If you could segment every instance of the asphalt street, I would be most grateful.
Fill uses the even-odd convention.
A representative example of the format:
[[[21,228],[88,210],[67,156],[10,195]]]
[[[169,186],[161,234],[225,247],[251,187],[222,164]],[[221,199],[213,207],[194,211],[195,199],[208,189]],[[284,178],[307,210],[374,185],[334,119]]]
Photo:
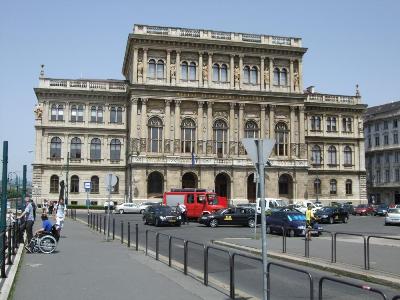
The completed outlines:
[[[141,215],[135,214],[114,214],[116,235],[120,235],[120,223],[124,221],[124,236],[126,241],[127,222],[131,222],[132,242],[134,244],[134,224],[139,224],[139,243],[144,246],[146,229],[193,241],[197,243],[206,244],[213,240],[220,240],[226,238],[233,238],[254,237],[254,229],[230,226],[213,228],[203,226],[194,222],[180,227],[156,227],[143,224]],[[307,278],[303,275],[273,267],[271,278],[271,295],[273,299],[291,299],[295,294],[297,299],[306,299],[308,290],[304,288],[307,284]],[[261,264],[244,258],[239,258],[235,267],[236,288],[242,292],[253,296],[260,297],[262,284],[261,280],[262,268]],[[383,219],[378,217],[352,217],[350,224],[343,224],[325,225],[327,230],[346,232],[354,231],[366,234],[384,234],[393,236],[400,231],[400,227],[383,227]],[[214,279],[225,285],[229,285],[229,271],[228,254],[211,248],[209,258],[209,271],[210,282]],[[189,244],[189,272],[195,275],[202,274],[204,257],[203,247],[193,244]],[[360,299],[360,291],[349,288],[338,287],[332,284],[326,284],[326,299]],[[172,239],[172,258],[176,262],[174,266],[178,268],[182,267],[183,261],[183,244],[181,240]],[[160,255],[168,256],[168,241],[166,236],[160,235]],[[299,237],[288,241],[288,247],[304,249],[304,240]],[[281,237],[270,235],[270,249],[281,246]],[[149,231],[149,249],[155,251],[155,233]],[[325,275],[333,275],[329,273],[308,269],[315,279]],[[389,295],[397,294],[398,292],[385,287],[378,286]],[[87,221],[87,216],[86,212],[81,211],[77,213],[77,217]],[[354,249],[347,249],[354,255],[359,256],[360,251],[354,251]],[[365,292],[365,299],[378,299],[373,297],[369,298]],[[311,253],[316,252],[311,246]],[[343,297],[338,294],[339,289]]]

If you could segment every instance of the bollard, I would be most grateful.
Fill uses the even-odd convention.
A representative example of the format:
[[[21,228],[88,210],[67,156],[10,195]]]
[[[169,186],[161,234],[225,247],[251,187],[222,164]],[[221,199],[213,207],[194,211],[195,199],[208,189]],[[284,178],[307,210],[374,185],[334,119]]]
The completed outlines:
[[[96,217],[96,230],[97,232],[99,228],[98,224],[99,226],[99,214],[97,214]]]
[[[14,222],[13,231],[13,255],[16,255],[17,241],[17,228]]]
[[[307,257],[308,259],[309,255],[309,241],[308,236],[309,230],[310,229],[306,228],[305,233],[305,257]]]
[[[128,240],[127,247],[130,247],[130,222],[128,222],[128,226],[127,230],[128,238],[127,236]]]
[[[1,245],[2,243],[1,250],[1,259],[3,263],[1,265],[1,278],[5,278],[7,277],[5,267],[6,266],[5,261],[5,248],[6,238],[5,231],[2,232],[3,235],[1,239]]]
[[[8,254],[7,265],[11,265],[13,264],[12,260],[11,249],[12,244],[11,243],[11,227],[9,227],[7,231],[8,233],[7,245],[8,249]]]
[[[112,239],[115,240],[115,218],[113,218],[113,219],[112,223],[113,221],[112,228]]]
[[[168,248],[169,246],[168,251],[169,255],[168,256],[168,266],[171,267],[172,263],[171,255],[172,249],[172,238],[170,235],[168,238]]]
[[[101,234],[102,228],[102,218],[100,215],[100,219],[99,217],[100,220],[99,231]]]
[[[104,215],[104,224],[103,222],[104,226],[103,230],[104,236],[106,233],[106,215]]]
[[[159,260],[159,233],[157,233],[156,236],[156,260]]]
[[[124,232],[123,231],[123,221],[121,221],[121,244],[123,244],[123,238],[124,240],[123,236]]]
[[[88,227],[90,227],[90,215],[88,212],[87,219],[88,219],[87,222]]]
[[[135,245],[136,249],[134,250],[138,251],[138,224],[135,225],[136,233],[136,244]]]

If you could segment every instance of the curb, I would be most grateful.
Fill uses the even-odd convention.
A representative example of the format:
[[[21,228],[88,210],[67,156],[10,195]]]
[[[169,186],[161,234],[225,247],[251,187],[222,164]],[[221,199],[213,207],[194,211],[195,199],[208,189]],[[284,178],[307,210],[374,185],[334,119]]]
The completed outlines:
[[[275,259],[297,264],[312,268],[330,272],[340,275],[349,277],[377,284],[379,284],[398,289],[400,289],[400,279],[387,276],[383,275],[377,275],[369,273],[365,271],[361,271],[351,270],[350,269],[344,270],[332,264],[322,262],[318,263],[314,260],[310,258],[304,258],[296,257],[292,255],[283,254],[272,251],[268,251],[268,257]],[[255,248],[239,245],[232,243],[221,241],[211,241],[213,244],[242,251],[255,255],[260,256],[261,254],[261,250]]]
[[[14,258],[13,264],[9,270],[9,271],[0,292],[0,300],[7,300],[9,296],[11,289],[12,289],[16,274],[19,267],[19,265],[22,255],[24,247],[24,244],[20,244],[17,253]]]

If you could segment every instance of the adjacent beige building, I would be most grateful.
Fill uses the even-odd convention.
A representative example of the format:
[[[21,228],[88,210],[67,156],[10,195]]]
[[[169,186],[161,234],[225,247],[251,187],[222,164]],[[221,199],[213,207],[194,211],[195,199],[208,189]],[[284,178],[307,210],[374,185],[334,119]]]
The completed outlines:
[[[235,203],[255,200],[254,169],[240,141],[243,137],[270,138],[277,141],[266,172],[266,196],[296,201],[306,200],[366,202],[366,185],[362,115],[366,107],[362,102],[358,92],[355,96],[330,95],[317,93],[311,88],[303,91],[302,59],[307,49],[303,47],[299,38],[141,25],[135,25],[128,39],[122,71],[126,80],[77,80],[45,78],[42,73],[39,85],[35,90],[38,101],[36,112],[36,152],[33,181],[40,199],[57,197],[56,182],[65,179],[68,168],[68,187],[70,203],[83,203],[86,198],[82,182],[90,180],[95,188],[89,195],[90,199],[99,203],[106,199],[105,174],[112,172],[119,177],[119,186],[112,196],[115,201],[131,200],[140,201],[160,195],[171,188],[192,187],[211,189]],[[68,153],[70,158],[66,169]]]

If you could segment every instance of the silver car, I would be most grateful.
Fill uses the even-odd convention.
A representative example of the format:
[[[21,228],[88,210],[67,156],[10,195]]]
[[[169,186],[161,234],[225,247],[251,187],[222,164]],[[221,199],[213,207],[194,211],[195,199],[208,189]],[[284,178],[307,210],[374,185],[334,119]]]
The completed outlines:
[[[139,206],[134,204],[135,203],[123,203],[118,205],[117,205],[115,209],[115,213],[121,213],[119,214],[128,213],[139,213],[140,211],[140,210]]]
[[[398,224],[400,224],[400,208],[389,208],[386,215],[385,220],[385,225]]]

